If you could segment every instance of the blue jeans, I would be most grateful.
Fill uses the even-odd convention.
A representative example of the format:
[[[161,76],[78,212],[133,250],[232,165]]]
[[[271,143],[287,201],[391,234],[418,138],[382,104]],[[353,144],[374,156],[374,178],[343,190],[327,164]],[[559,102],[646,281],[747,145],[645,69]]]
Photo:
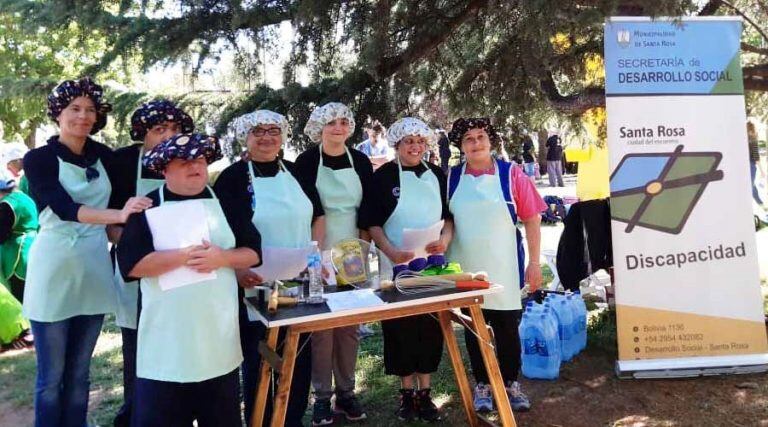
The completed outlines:
[[[535,162],[530,162],[532,163],[524,163],[523,166],[524,171],[526,175],[530,177],[534,177],[535,175]]]
[[[750,160],[750,171],[752,194],[753,198],[758,204],[762,206],[764,204],[760,198],[758,190],[756,184],[756,179],[757,163]]]
[[[104,315],[82,315],[55,322],[44,322],[30,321],[34,336],[37,362],[37,370],[34,405],[35,413],[35,427],[62,427],[66,426],[85,427],[89,393],[89,371],[91,359],[103,323]]]

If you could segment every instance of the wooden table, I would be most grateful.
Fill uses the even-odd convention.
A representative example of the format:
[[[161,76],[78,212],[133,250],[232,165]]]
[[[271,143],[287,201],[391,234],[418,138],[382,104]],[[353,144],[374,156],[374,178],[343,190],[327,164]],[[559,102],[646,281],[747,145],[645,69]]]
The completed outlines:
[[[282,427],[285,419],[290,388],[298,349],[299,335],[304,333],[434,312],[438,317],[466,414],[469,426],[493,425],[474,411],[472,392],[452,325],[453,320],[459,322],[474,330],[479,338],[479,347],[488,373],[491,388],[501,423],[505,427],[512,427],[516,424],[506,392],[498,363],[481,309],[484,296],[499,291],[502,286],[494,285],[490,289],[469,291],[443,290],[417,295],[404,295],[395,291],[375,292],[387,305],[331,312],[326,304],[310,305],[303,304],[296,307],[281,307],[277,313],[268,313],[255,297],[247,299],[256,309],[253,314],[268,328],[266,342],[260,342],[259,350],[262,356],[260,379],[256,393],[253,416],[250,423],[251,427],[261,427],[264,420],[270,374],[270,367],[279,372],[280,377],[275,399],[271,427]],[[287,328],[282,357],[276,353],[279,328]],[[467,308],[470,314],[469,319],[460,319],[460,308]]]

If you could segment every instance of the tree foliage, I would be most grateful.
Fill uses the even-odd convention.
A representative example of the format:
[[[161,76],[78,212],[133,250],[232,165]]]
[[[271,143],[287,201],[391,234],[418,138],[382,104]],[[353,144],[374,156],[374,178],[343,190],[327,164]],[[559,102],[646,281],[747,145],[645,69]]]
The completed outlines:
[[[103,41],[103,52],[78,62],[82,74],[100,74],[118,62],[135,62],[145,69],[155,65],[185,61],[197,69],[206,61],[216,60],[225,49],[236,49],[240,76],[249,83],[247,92],[224,99],[215,109],[217,133],[224,133],[231,118],[256,108],[270,108],[286,113],[294,127],[294,140],[300,147],[307,142],[301,131],[312,106],[335,99],[352,105],[360,122],[370,115],[387,123],[404,114],[430,115],[436,104],[444,105],[449,115],[490,115],[508,132],[539,128],[550,118],[573,119],[604,104],[602,65],[603,21],[610,15],[682,16],[743,13],[759,23],[768,21],[765,4],[758,0],[710,1],[701,8],[692,0],[581,0],[562,2],[543,0],[313,0],[104,0],[97,2],[82,0],[0,0],[0,17],[25,16],[17,25],[29,38],[64,32],[74,27]],[[273,50],[278,39],[275,27],[289,21],[294,31],[290,58],[284,67],[284,87],[277,89],[252,85],[247,76],[257,74],[262,61],[258,54],[241,48],[245,39],[262,51]],[[764,36],[757,26],[748,25],[745,34],[745,85],[752,90],[766,91],[765,78],[768,71]],[[300,85],[299,70],[306,70],[310,78],[309,85]],[[45,46],[53,40],[40,39]]]

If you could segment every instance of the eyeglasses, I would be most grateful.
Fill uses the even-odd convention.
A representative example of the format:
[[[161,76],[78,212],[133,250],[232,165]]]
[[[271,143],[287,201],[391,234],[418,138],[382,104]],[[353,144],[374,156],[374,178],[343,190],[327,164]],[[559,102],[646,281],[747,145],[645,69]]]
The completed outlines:
[[[273,127],[265,129],[256,127],[250,130],[250,134],[256,137],[261,137],[267,135],[272,136],[276,136],[281,135],[282,131],[280,127]]]

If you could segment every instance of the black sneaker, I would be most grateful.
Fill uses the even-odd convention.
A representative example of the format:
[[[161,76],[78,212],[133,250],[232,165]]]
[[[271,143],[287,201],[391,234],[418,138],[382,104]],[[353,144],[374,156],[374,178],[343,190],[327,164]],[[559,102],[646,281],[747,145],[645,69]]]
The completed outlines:
[[[431,389],[427,388],[416,391],[416,397],[415,402],[419,417],[422,421],[429,422],[435,422],[440,421],[441,417],[437,407],[432,400],[430,395]]]
[[[344,415],[348,421],[358,421],[366,419],[367,416],[362,407],[362,406],[357,398],[354,394],[349,394],[349,395],[342,397],[337,396],[334,407],[334,412]]]
[[[411,421],[417,417],[417,410],[415,406],[414,395],[414,389],[400,389],[400,405],[396,413],[397,417],[402,421]]]
[[[325,399],[321,400],[316,400],[313,407],[313,411],[312,426],[326,426],[334,424],[334,417],[333,413],[331,409],[331,403],[329,399]]]

